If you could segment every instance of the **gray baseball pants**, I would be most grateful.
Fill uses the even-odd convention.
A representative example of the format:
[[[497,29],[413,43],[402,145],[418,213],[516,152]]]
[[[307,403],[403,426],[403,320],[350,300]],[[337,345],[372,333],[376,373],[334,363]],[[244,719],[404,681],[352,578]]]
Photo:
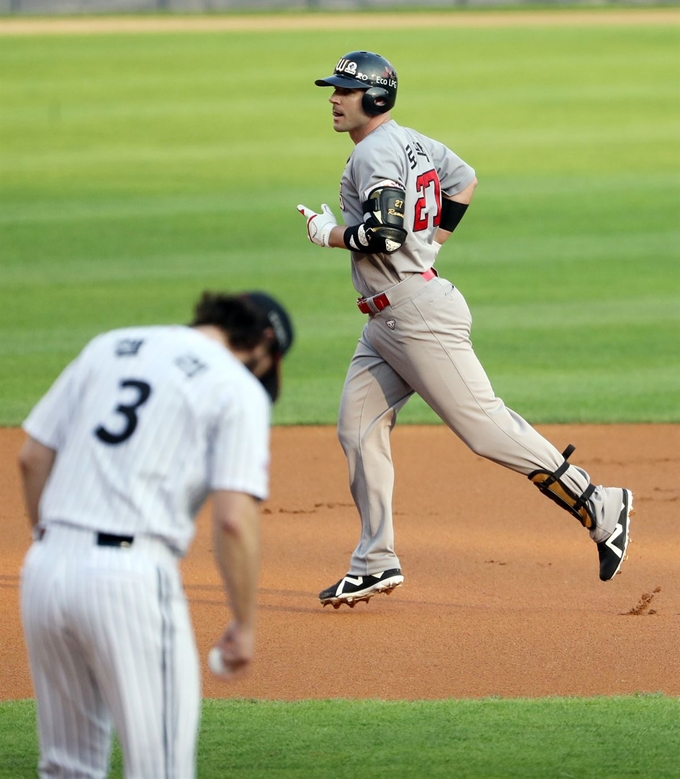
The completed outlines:
[[[386,291],[391,305],[369,317],[348,370],[340,402],[338,437],[347,458],[351,493],[361,518],[361,538],[351,558],[350,575],[369,575],[401,566],[394,548],[392,504],[394,473],[389,438],[399,411],[415,391],[475,453],[525,475],[539,469],[552,472],[565,462],[561,453],[528,423],[496,397],[489,380],[474,351],[470,339],[471,315],[464,297],[447,279],[433,278],[428,281],[418,273]],[[597,523],[590,536],[598,542],[610,536],[618,517],[620,502],[604,515],[608,501],[613,499],[604,488],[597,487],[589,501]],[[583,469],[570,465],[561,480],[579,496],[589,484],[591,479]]]

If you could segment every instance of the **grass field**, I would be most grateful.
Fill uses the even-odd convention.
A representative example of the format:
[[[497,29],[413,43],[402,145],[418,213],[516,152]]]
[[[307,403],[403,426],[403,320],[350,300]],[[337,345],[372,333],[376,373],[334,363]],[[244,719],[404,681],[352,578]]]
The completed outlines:
[[[612,698],[411,702],[351,701],[305,701],[296,703],[204,700],[197,779],[355,779],[366,775],[379,779],[541,779],[565,778],[582,779],[675,779],[678,775],[680,701],[662,696],[633,696]],[[0,779],[27,779],[35,775],[37,741],[33,727],[35,712],[31,700],[0,705]],[[111,779],[122,778],[121,752],[117,745],[112,758]]]
[[[343,374],[364,320],[354,307],[347,257],[308,244],[296,203],[337,205],[338,180],[352,145],[332,132],[326,92],[313,87],[313,78],[329,74],[338,56],[351,49],[370,47],[393,60],[401,78],[396,120],[445,141],[476,168],[481,185],[465,220],[438,260],[438,269],[464,291],[475,317],[474,342],[500,396],[532,422],[593,422],[680,421],[679,319],[680,110],[677,26],[589,27],[566,25],[559,27],[271,32],[4,37],[0,56],[0,425],[17,425],[67,361],[99,330],[134,323],[184,321],[202,288],[268,288],[284,300],[295,317],[299,339],[286,365],[285,392],[274,418],[278,424],[334,423]],[[476,779],[550,777],[668,779],[680,776],[679,701],[661,696],[627,698],[455,701],[422,703],[205,701],[199,755],[199,778],[341,779],[355,776]],[[32,702],[0,704],[0,779],[34,777],[37,749]],[[435,421],[431,412],[415,399],[402,414],[403,421]],[[117,750],[112,777],[122,776]]]
[[[589,27],[566,25],[559,27],[389,30],[4,37],[0,59],[0,425],[17,424],[66,362],[99,330],[129,323],[183,321],[202,288],[268,287],[288,303],[300,336],[286,367],[286,392],[274,418],[277,423],[333,423],[345,369],[364,320],[354,306],[346,253],[319,249],[308,243],[296,203],[337,205],[338,180],[352,143],[332,131],[326,91],[313,86],[313,78],[331,71],[339,52],[369,46],[395,61],[401,80],[395,119],[444,140],[476,168],[480,182],[473,207],[436,264],[466,295],[473,311],[475,344],[500,397],[533,422],[680,421],[678,215],[680,170],[677,26]],[[404,421],[436,421],[430,411],[414,399],[403,413]]]

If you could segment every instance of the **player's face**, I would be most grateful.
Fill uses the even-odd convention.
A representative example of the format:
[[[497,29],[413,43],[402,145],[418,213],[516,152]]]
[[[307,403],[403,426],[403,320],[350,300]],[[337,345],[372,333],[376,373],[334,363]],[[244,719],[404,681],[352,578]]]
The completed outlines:
[[[271,353],[271,348],[268,342],[264,342],[252,350],[249,356],[244,363],[249,370],[258,378],[262,378],[274,365],[274,358]]]
[[[333,127],[336,132],[353,132],[360,131],[367,125],[371,118],[363,111],[361,103],[365,90],[336,87],[328,101],[332,104],[333,117]]]

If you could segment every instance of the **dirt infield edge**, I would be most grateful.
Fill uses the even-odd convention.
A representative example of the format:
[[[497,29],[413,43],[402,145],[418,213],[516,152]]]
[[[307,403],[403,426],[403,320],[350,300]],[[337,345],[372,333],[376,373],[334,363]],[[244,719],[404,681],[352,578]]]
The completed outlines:
[[[0,35],[28,36],[33,35],[138,33],[167,32],[243,32],[360,29],[375,27],[383,29],[397,29],[432,27],[465,28],[575,25],[579,26],[622,25],[655,25],[680,24],[680,8],[661,8],[655,9],[633,8],[625,9],[548,9],[540,11],[523,11],[455,10],[447,12],[427,12],[403,13],[371,12],[275,13],[212,15],[133,16],[41,17],[0,18]]]

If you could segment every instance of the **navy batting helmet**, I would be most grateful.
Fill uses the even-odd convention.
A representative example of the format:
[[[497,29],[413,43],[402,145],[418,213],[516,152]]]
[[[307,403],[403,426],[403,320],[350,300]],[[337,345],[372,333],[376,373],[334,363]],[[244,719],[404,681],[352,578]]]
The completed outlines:
[[[331,86],[352,89],[362,89],[366,90],[362,99],[362,107],[367,115],[376,115],[386,113],[395,105],[397,93],[397,74],[391,64],[384,58],[378,54],[366,51],[353,51],[343,56],[336,65],[333,75],[315,81],[316,86]]]

